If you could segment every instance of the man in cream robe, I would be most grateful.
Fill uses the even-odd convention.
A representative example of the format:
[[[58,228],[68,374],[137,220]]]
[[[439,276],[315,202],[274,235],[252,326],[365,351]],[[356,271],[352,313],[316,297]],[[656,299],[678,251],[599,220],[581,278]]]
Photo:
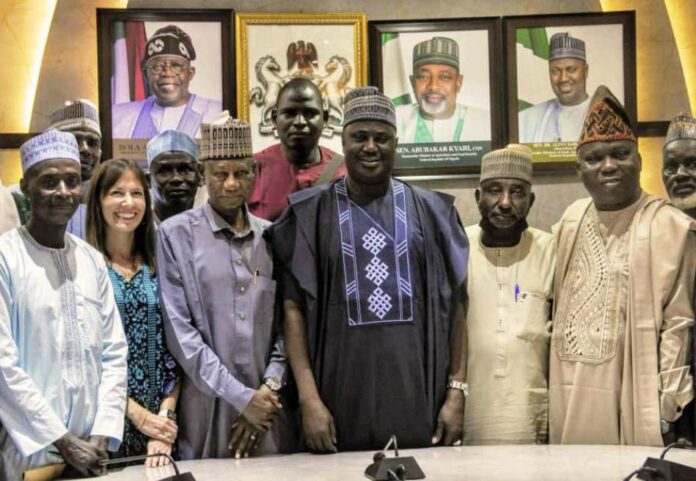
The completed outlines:
[[[557,244],[557,262],[554,280],[555,306],[550,363],[550,439],[551,443],[661,445],[673,431],[673,425],[693,396],[689,359],[690,332],[693,321],[692,297],[696,264],[696,223],[665,201],[641,192],[639,180],[641,161],[628,117],[620,104],[605,87],[599,87],[593,98],[578,146],[578,168],[582,181],[593,198],[580,200],[569,207],[555,228]]]
[[[481,224],[465,228],[470,242],[467,287],[468,298],[467,319],[468,348],[467,371],[468,395],[465,406],[464,425],[464,444],[501,444],[546,443],[548,432],[548,386],[547,381],[549,350],[550,306],[554,265],[554,244],[551,234],[527,226],[526,217],[534,201],[534,194],[531,189],[532,169],[532,153],[527,146],[511,145],[484,155],[482,162],[480,188],[475,192],[481,216]]]
[[[670,199],[673,204],[692,218],[696,219],[696,164],[694,160],[696,156],[696,119],[685,113],[676,116],[670,123],[663,148],[662,176],[665,188]],[[695,405],[693,401],[680,420],[677,430],[679,436],[694,440],[696,436],[696,420]],[[692,376],[696,371],[696,338],[692,329]]]

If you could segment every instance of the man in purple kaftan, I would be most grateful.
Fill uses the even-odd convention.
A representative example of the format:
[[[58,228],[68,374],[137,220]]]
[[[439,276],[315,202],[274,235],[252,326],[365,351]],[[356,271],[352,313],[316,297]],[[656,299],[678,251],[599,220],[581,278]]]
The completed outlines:
[[[276,334],[274,322],[275,287],[270,249],[261,235],[269,223],[248,213],[245,202],[253,184],[254,173],[249,124],[227,118],[222,124],[203,124],[202,129],[201,157],[210,198],[205,205],[168,218],[158,229],[157,262],[159,273],[161,302],[168,347],[184,372],[179,409],[179,448],[182,459],[218,458],[289,451],[295,447],[292,426],[281,405],[279,392],[285,381],[286,361],[283,344]]]

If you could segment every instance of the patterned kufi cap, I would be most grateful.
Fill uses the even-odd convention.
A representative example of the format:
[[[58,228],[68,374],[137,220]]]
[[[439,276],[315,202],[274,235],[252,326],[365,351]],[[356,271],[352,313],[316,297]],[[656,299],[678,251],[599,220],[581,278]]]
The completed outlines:
[[[581,146],[588,143],[598,141],[610,142],[620,140],[630,140],[637,143],[630,118],[624,108],[611,92],[606,86],[601,85],[596,90],[590,102],[590,107],[586,115],[577,147]]]
[[[490,179],[499,178],[509,178],[522,180],[531,184],[533,167],[532,158],[532,151],[527,145],[514,144],[510,144],[504,148],[489,152],[483,156],[481,164],[481,170],[480,183]]]
[[[28,140],[21,145],[20,152],[23,173],[25,173],[34,166],[42,162],[50,160],[59,160],[66,159],[75,161],[80,166],[80,157],[77,142],[73,134],[53,129],[48,129],[42,133]]]
[[[459,51],[457,42],[451,38],[443,37],[434,37],[431,39],[420,42],[413,47],[413,69],[415,70],[419,67],[426,64],[442,64],[451,66],[459,71]]]
[[[556,33],[551,37],[549,47],[549,60],[552,60],[564,58],[575,58],[586,61],[586,56],[585,43],[583,40],[573,37],[568,33]]]
[[[672,141],[683,139],[696,139],[696,119],[685,113],[682,113],[678,115],[670,122],[665,141],[665,146]]]
[[[353,122],[363,120],[371,120],[384,122],[390,125],[396,129],[396,120],[394,107],[390,99],[379,91],[377,87],[369,86],[367,87],[355,88],[346,95],[344,101],[344,127]]]
[[[200,156],[200,160],[211,160],[242,159],[251,158],[253,155],[252,151],[251,130],[250,124],[242,120],[232,118],[226,110],[220,113],[219,119],[212,123],[208,124],[201,124]]]
[[[83,129],[91,131],[97,134],[101,137],[99,118],[97,107],[89,100],[85,99],[78,99],[71,101],[66,101],[63,107],[57,110],[51,114],[50,119],[51,124],[49,128],[65,131],[69,131],[77,129]]]
[[[147,144],[146,151],[148,165],[149,167],[156,157],[165,152],[181,152],[191,155],[195,160],[198,150],[195,141],[185,133],[174,130],[166,130],[150,140]]]
[[[144,68],[149,60],[155,57],[163,55],[173,55],[181,57],[189,61],[196,60],[196,53],[189,35],[178,27],[173,25],[169,25],[159,29],[147,41],[145,47],[145,54],[140,65]]]

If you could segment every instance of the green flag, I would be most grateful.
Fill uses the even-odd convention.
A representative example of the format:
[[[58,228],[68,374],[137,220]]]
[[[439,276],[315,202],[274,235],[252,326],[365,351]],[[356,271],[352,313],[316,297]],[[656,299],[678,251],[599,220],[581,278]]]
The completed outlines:
[[[524,47],[531,50],[534,55],[545,60],[549,60],[549,42],[545,27],[535,27],[533,28],[521,28],[516,30],[516,41]]]

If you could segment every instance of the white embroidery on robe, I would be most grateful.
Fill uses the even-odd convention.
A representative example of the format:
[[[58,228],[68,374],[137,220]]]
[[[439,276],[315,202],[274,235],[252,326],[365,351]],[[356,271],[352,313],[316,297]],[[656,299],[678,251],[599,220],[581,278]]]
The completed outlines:
[[[553,334],[558,355],[562,360],[592,363],[600,363],[613,358],[616,353],[618,340],[620,320],[618,313],[621,300],[621,270],[628,257],[627,246],[628,234],[621,240],[622,244],[617,250],[617,255],[612,258],[608,256],[599,228],[595,211],[591,208],[581,221],[576,242],[561,289]]]
[[[336,183],[336,192],[345,288],[346,302],[349,324],[353,326],[385,322],[412,322],[413,316],[410,264],[408,242],[408,220],[406,214],[406,193],[403,183],[396,181],[392,182],[391,192],[387,194],[393,196],[394,218],[394,233],[382,225],[348,197],[344,179]]]

